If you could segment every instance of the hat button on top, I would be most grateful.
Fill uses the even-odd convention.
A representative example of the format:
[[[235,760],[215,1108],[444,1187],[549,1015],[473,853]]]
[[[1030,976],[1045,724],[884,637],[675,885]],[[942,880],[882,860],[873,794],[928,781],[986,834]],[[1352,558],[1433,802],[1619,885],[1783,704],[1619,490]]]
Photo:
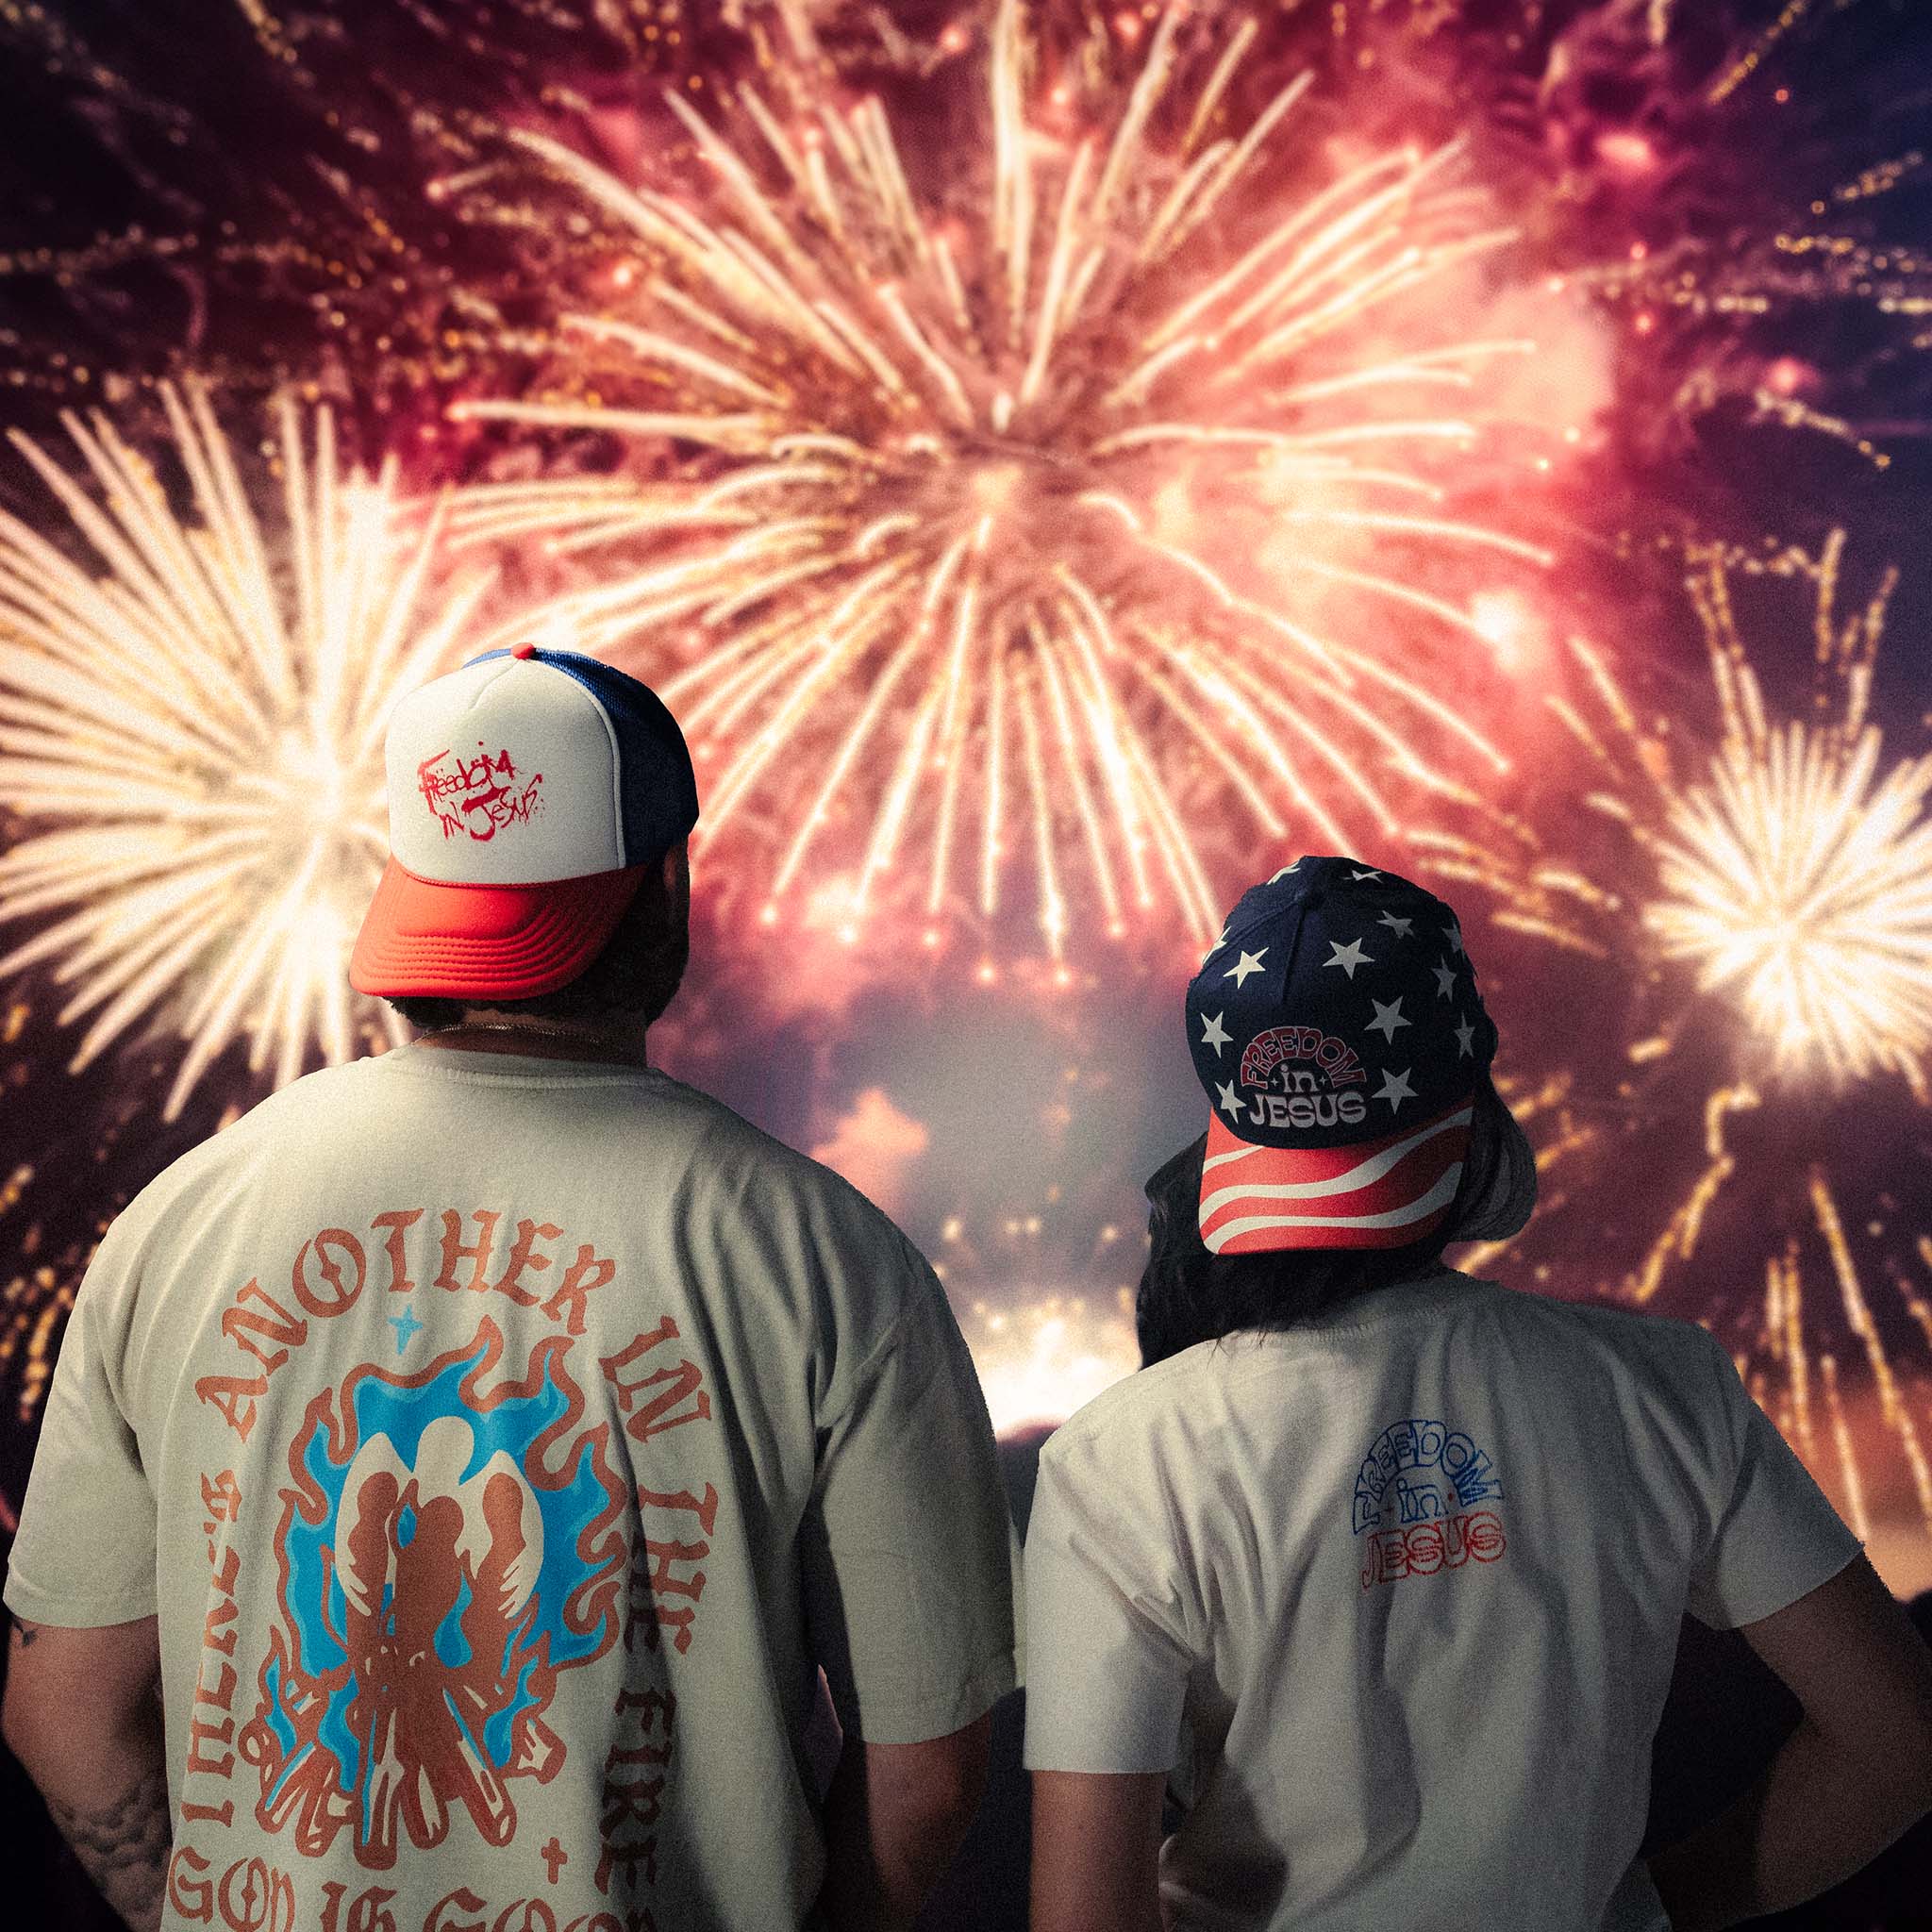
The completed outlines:
[[[527,659],[534,657],[537,647],[534,642],[525,641],[513,647],[510,654],[514,659]]]

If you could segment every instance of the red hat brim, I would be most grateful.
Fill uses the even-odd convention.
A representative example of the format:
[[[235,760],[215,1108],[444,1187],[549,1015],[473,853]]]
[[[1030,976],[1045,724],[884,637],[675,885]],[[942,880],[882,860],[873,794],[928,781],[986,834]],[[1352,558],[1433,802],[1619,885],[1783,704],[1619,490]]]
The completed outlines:
[[[1431,1120],[1408,1124],[1373,1141],[1328,1149],[1280,1149],[1245,1141],[1231,1132],[1218,1113],[1211,1119],[1204,1162],[1199,1221],[1203,1241],[1214,1253],[1234,1254],[1296,1248],[1384,1248],[1408,1245],[1439,1230],[1453,1200],[1469,1143],[1473,1103],[1466,1097]]]
[[[390,858],[353,950],[349,970],[350,984],[366,994],[448,997],[475,1003],[528,997],[557,990],[579,975],[606,945],[650,868],[643,866],[528,885],[462,885],[425,881]]]

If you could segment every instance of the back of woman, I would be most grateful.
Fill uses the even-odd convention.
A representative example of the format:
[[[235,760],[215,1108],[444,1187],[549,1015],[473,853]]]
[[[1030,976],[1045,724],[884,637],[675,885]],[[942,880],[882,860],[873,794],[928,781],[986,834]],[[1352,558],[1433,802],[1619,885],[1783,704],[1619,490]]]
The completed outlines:
[[[1154,1246],[1139,1310],[1147,1367],[1084,1408],[1045,1445],[1025,1553],[1029,1645],[1027,1767],[1075,1797],[1041,1814],[1049,1837],[1081,1831],[1078,1805],[1123,1792],[1145,1822],[1165,1784],[1180,1825],[1158,1850],[1159,1918],[1115,1857],[1090,1847],[1158,1843],[1158,1831],[1088,1840],[1092,1924],[1253,1929],[1533,1927],[1539,1932],[1664,1932],[1671,1923],[1640,1852],[1653,1742],[1687,1611],[1720,1628],[1756,1623],[1820,1587],[1859,1556],[1859,1543],[1743,1389],[1722,1345],[1699,1326],[1610,1307],[1504,1291],[1439,1260],[1449,1241],[1513,1233],[1534,1202],[1534,1166],[1487,1070],[1496,1042],[1450,909],[1395,876],[1336,858],[1307,859],[1254,890],[1189,991],[1188,1026],[1215,1124],[1152,1181]],[[1035,1845],[1046,1871],[1074,1874],[1079,1862]]]
[[[1685,1610],[1724,1628],[1775,1610],[1839,1571],[1860,1547],[1748,1399],[1719,1345],[1695,1326],[1519,1294],[1449,1272],[1368,1294],[1280,1332],[1197,1344],[1108,1391],[1047,1443],[1028,1541],[1029,1761],[1073,1770],[1179,1770],[1172,1782],[1186,1809],[1159,1872],[1177,1924],[1191,1927],[1535,1927],[1556,1932],[1659,1932],[1669,1924],[1638,1855],[1645,1827],[1650,1757]]]

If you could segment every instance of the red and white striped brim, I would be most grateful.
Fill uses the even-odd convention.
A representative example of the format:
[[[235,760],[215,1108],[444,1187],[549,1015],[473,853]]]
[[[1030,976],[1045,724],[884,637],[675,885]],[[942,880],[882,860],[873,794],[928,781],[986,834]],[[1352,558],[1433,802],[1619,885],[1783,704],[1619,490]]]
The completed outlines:
[[[1210,1252],[1233,1254],[1296,1248],[1365,1248],[1403,1246],[1437,1229],[1458,1190],[1474,1108],[1466,1098],[1434,1119],[1370,1141],[1331,1149],[1280,1149],[1246,1142],[1231,1132],[1218,1113],[1210,1120],[1198,1216],[1202,1239]]]

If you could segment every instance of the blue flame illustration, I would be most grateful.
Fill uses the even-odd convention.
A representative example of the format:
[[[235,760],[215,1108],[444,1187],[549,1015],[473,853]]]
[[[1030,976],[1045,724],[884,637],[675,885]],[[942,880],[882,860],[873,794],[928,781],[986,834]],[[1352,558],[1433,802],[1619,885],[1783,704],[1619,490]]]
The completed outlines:
[[[296,1643],[288,1680],[273,1660],[262,1676],[266,1702],[259,1718],[277,1744],[281,1772],[268,1803],[302,1759],[294,1716],[326,1685],[318,1740],[338,1758],[341,1789],[354,1793],[364,1784],[363,1747],[346,1715],[360,1688],[346,1646],[347,1607],[336,1549],[344,1491],[356,1453],[385,1438],[404,1471],[416,1470],[425,1431],[442,1419],[455,1419],[468,1430],[471,1450],[458,1480],[465,1483],[501,1455],[515,1467],[541,1519],[543,1545],[533,1589],[511,1624],[495,1667],[506,1680],[515,1672],[515,1692],[471,1740],[501,1771],[510,1764],[516,1718],[541,1701],[530,1681],[541,1664],[564,1668],[598,1654],[610,1639],[613,1611],[608,1606],[587,1631],[568,1627],[564,1607],[610,1562],[608,1549],[587,1555],[591,1530],[613,1505],[592,1455],[577,1455],[568,1481],[554,1489],[534,1478],[530,1459],[534,1444],[568,1412],[572,1396],[554,1377],[561,1351],[545,1350],[543,1376],[531,1394],[505,1396],[485,1411],[471,1408],[461,1400],[461,1385],[485,1358],[492,1337],[482,1332],[467,1350],[442,1359],[418,1386],[399,1386],[378,1371],[353,1377],[347,1399],[355,1427],[345,1431],[342,1460],[330,1456],[330,1431],[315,1425],[301,1452],[301,1466],[327,1506],[315,1524],[292,1510],[285,1526],[286,1609]],[[435,1632],[433,1647],[439,1660],[454,1671],[475,1656],[467,1621],[474,1600],[468,1577]],[[397,1524],[397,1541],[406,1547],[415,1533],[415,1513],[406,1510]]]

